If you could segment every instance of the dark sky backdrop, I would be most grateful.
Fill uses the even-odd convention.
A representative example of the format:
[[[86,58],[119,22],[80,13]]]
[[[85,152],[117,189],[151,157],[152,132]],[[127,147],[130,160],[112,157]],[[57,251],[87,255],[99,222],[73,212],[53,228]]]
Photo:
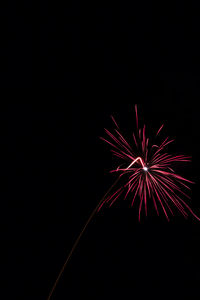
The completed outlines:
[[[2,105],[0,112],[0,155],[1,242],[6,252],[1,256],[2,273],[6,283],[1,298],[5,300],[9,299],[45,299],[75,239],[94,207],[116,178],[108,173],[114,163],[109,151],[109,147],[98,138],[104,134],[104,127],[112,128],[110,114],[114,115],[119,122],[123,131],[129,137],[135,125],[134,104],[138,102],[141,121],[147,124],[151,136],[163,122],[167,125],[162,134],[176,138],[176,144],[168,148],[174,153],[188,154],[193,156],[192,164],[180,167],[180,173],[196,181],[192,189],[191,207],[200,215],[199,188],[199,117],[198,100],[200,95],[199,56],[199,19],[198,8],[192,3],[188,6],[175,0],[170,7],[166,1],[162,6],[154,5],[149,1],[131,4],[125,0],[115,6],[96,1],[91,5],[74,1],[64,6],[62,2],[41,1],[37,8],[31,1],[21,4],[10,1],[2,4],[1,14],[6,18],[3,22],[1,79]],[[191,218],[187,221],[178,215],[168,224],[164,217],[156,218],[153,212],[138,225],[137,211],[129,208],[129,202],[118,201],[111,209],[105,207],[91,223],[72,258],[60,282],[52,299],[146,299],[196,299],[200,291],[200,224]],[[16,100],[14,105],[8,104],[9,100]]]

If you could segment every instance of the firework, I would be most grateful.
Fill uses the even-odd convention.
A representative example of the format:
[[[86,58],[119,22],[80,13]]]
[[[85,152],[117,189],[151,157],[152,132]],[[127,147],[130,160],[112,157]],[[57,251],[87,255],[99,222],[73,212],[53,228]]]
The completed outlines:
[[[122,164],[111,172],[115,172],[120,173],[120,177],[124,177],[124,183],[104,200],[99,207],[98,212],[106,202],[111,207],[122,194],[125,200],[127,197],[131,198],[131,206],[135,205],[136,199],[139,199],[139,211],[138,213],[140,221],[142,208],[144,208],[145,213],[147,216],[148,206],[148,202],[152,201],[158,216],[160,208],[164,213],[168,221],[169,219],[169,215],[174,215],[174,207],[187,219],[189,211],[196,219],[200,220],[187,204],[185,198],[190,199],[190,198],[185,190],[190,190],[189,184],[195,183],[175,173],[174,166],[178,163],[188,162],[191,161],[191,157],[183,155],[173,155],[165,151],[167,145],[173,142],[174,140],[167,137],[159,144],[151,144],[149,139],[146,135],[146,126],[144,125],[139,129],[139,124],[137,106],[135,104],[136,124],[136,133],[133,133],[132,142],[128,143],[121,132],[119,126],[113,116],[112,117],[115,127],[114,132],[112,133],[106,129],[107,138],[100,138],[111,146],[111,152],[122,161]],[[163,123],[155,134],[155,139],[159,136],[164,126]]]
[[[111,150],[113,154],[122,160],[122,164],[110,173],[120,173],[116,180],[103,197],[92,212],[76,240],[61,269],[47,299],[50,300],[63,273],[82,236],[95,215],[102,207],[107,202],[111,207],[122,194],[124,198],[131,197],[131,206],[135,205],[136,199],[139,199],[139,221],[141,217],[142,206],[143,207],[147,216],[148,201],[152,201],[158,216],[160,207],[169,221],[169,214],[174,215],[173,208],[175,207],[186,219],[188,216],[187,210],[197,219],[200,220],[187,204],[183,198],[191,199],[183,189],[190,190],[188,184],[192,184],[193,182],[177,174],[173,168],[174,165],[181,162],[188,162],[192,160],[189,156],[181,155],[173,155],[165,152],[165,147],[175,140],[169,140],[169,137],[165,138],[160,144],[151,144],[149,138],[146,137],[146,127],[139,128],[139,124],[137,106],[135,106],[136,120],[136,133],[133,133],[133,146],[126,141],[121,132],[116,120],[112,117],[115,127],[113,134],[109,130],[105,129],[108,139],[101,138],[111,146]],[[126,179],[123,182],[114,192],[113,190],[121,180],[122,176]],[[159,136],[164,124],[156,132],[155,137]]]

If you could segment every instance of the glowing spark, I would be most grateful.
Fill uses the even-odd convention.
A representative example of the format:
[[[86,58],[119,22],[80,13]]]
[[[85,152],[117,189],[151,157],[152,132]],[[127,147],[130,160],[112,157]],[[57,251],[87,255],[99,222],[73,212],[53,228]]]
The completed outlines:
[[[142,158],[140,157],[138,157],[134,160],[133,161],[127,168],[128,169],[124,169],[127,170],[138,161],[140,161],[141,164],[144,169],[144,164]]]
[[[158,135],[164,126],[164,124],[162,124],[162,125],[159,129],[156,135],[157,137]]]
[[[174,169],[174,165],[180,162],[186,162],[190,161],[190,157],[183,155],[173,155],[163,151],[167,146],[175,140],[170,140],[169,137],[165,138],[161,143],[151,143],[149,138],[146,137],[146,127],[145,125],[139,128],[139,123],[137,105],[135,105],[136,123],[136,133],[133,133],[133,145],[124,138],[117,123],[113,116],[112,119],[116,128],[113,133],[105,129],[106,134],[109,135],[107,139],[101,138],[105,141],[113,148],[111,150],[113,154],[124,162],[125,166],[121,167],[123,164],[110,172],[120,172],[120,178],[123,176],[126,180],[114,193],[107,196],[98,208],[98,212],[106,202],[111,207],[123,193],[125,194],[124,198],[125,200],[128,196],[132,197],[132,207],[138,195],[139,201],[139,221],[141,215],[142,207],[144,206],[146,216],[148,203],[151,199],[158,215],[160,207],[168,220],[169,220],[169,214],[174,215],[173,209],[176,208],[186,219],[188,216],[188,210],[196,219],[200,220],[183,199],[183,196],[189,199],[191,198],[183,191],[183,188],[190,189],[187,183],[194,183],[177,174]],[[157,138],[164,126],[163,123],[154,137]]]

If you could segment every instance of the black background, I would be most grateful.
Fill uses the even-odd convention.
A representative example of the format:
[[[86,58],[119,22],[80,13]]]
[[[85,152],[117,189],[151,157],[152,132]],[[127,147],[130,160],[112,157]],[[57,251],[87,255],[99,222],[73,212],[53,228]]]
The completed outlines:
[[[2,106],[0,112],[0,166],[1,186],[0,190],[1,208],[1,243],[5,253],[1,256],[2,274],[5,284],[1,299],[46,299],[52,285],[75,239],[93,209],[116,178],[108,173],[115,163],[112,158],[108,147],[98,138],[104,134],[103,128],[113,128],[109,115],[114,114],[128,138],[135,127],[134,104],[138,103],[140,120],[148,125],[150,137],[165,122],[163,134],[176,138],[176,143],[169,148],[171,152],[192,155],[192,164],[180,167],[180,173],[197,182],[192,189],[191,207],[199,214],[199,112],[198,108],[199,92],[199,52],[199,14],[197,4],[173,1],[173,6],[164,1],[161,6],[147,1],[132,4],[124,1],[113,5],[99,1],[92,4],[74,1],[64,5],[64,2],[41,1],[37,7],[32,1],[18,3],[10,1],[2,4],[2,52],[1,75]],[[52,299],[144,299],[148,298],[163,299],[196,299],[200,291],[200,263],[199,254],[200,231],[198,221],[191,218],[187,221],[178,214],[169,224],[162,215],[158,219],[153,211],[138,224],[137,210],[129,208],[129,202],[118,201],[111,209],[104,208],[90,224],[59,283]],[[16,104],[9,104],[12,99]]]

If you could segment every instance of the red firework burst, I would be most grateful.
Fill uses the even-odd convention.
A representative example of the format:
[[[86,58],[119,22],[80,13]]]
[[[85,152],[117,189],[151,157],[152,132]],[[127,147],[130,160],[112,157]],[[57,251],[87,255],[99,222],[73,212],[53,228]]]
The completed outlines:
[[[145,213],[147,216],[147,202],[151,199],[158,215],[159,215],[159,207],[162,209],[168,221],[169,221],[169,213],[174,216],[173,207],[176,207],[185,218],[189,217],[187,211],[189,211],[196,219],[200,220],[187,204],[183,198],[190,198],[184,190],[190,190],[189,184],[193,182],[175,173],[173,166],[178,162],[187,162],[191,161],[191,157],[183,155],[173,155],[165,152],[165,147],[174,141],[169,139],[169,137],[165,138],[163,142],[159,145],[155,144],[150,145],[149,138],[146,137],[146,127],[139,128],[137,105],[135,105],[136,121],[136,134],[133,133],[133,146],[124,138],[117,123],[113,117],[112,117],[115,127],[113,134],[109,130],[105,129],[108,139],[101,138],[112,147],[111,152],[123,161],[121,165],[110,172],[120,172],[120,177],[125,176],[126,178],[125,183],[118,188],[114,193],[109,195],[101,204],[98,209],[98,212],[106,202],[111,207],[121,195],[124,194],[124,199],[131,195],[132,200],[131,205],[133,206],[138,195],[139,197],[139,219],[140,221],[142,207],[144,207]],[[156,137],[159,135],[164,125],[164,123],[156,133]]]
[[[175,173],[173,167],[174,163],[191,161],[190,156],[180,155],[175,156],[164,152],[165,147],[173,141],[168,137],[159,145],[156,144],[150,145],[149,138],[146,137],[145,124],[141,130],[138,126],[138,119],[137,106],[135,106],[136,118],[136,124],[137,130],[135,135],[133,132],[133,137],[135,152],[131,145],[126,140],[121,133],[118,125],[114,118],[112,117],[115,127],[114,133],[112,133],[106,129],[105,130],[108,136],[108,139],[101,138],[105,141],[112,147],[111,152],[123,161],[123,162],[117,169],[110,171],[120,173],[117,179],[100,201],[92,212],[76,240],[60,271],[56,280],[48,296],[48,300],[50,300],[55,289],[69,261],[81,238],[86,229],[95,215],[102,207],[105,203],[109,203],[111,207],[122,194],[124,194],[124,199],[132,195],[132,206],[134,205],[136,197],[139,196],[139,221],[141,216],[141,212],[143,205],[147,216],[147,203],[151,198],[155,208],[158,215],[159,215],[159,207],[162,209],[168,221],[169,221],[169,213],[173,214],[173,206],[177,208],[186,219],[188,217],[187,210],[197,219],[200,220],[194,213],[182,197],[191,198],[182,189],[190,189],[188,184],[193,182]],[[121,185],[112,195],[111,192],[123,175],[126,178],[125,183]],[[162,125],[156,133],[156,137],[159,135],[164,125]]]

